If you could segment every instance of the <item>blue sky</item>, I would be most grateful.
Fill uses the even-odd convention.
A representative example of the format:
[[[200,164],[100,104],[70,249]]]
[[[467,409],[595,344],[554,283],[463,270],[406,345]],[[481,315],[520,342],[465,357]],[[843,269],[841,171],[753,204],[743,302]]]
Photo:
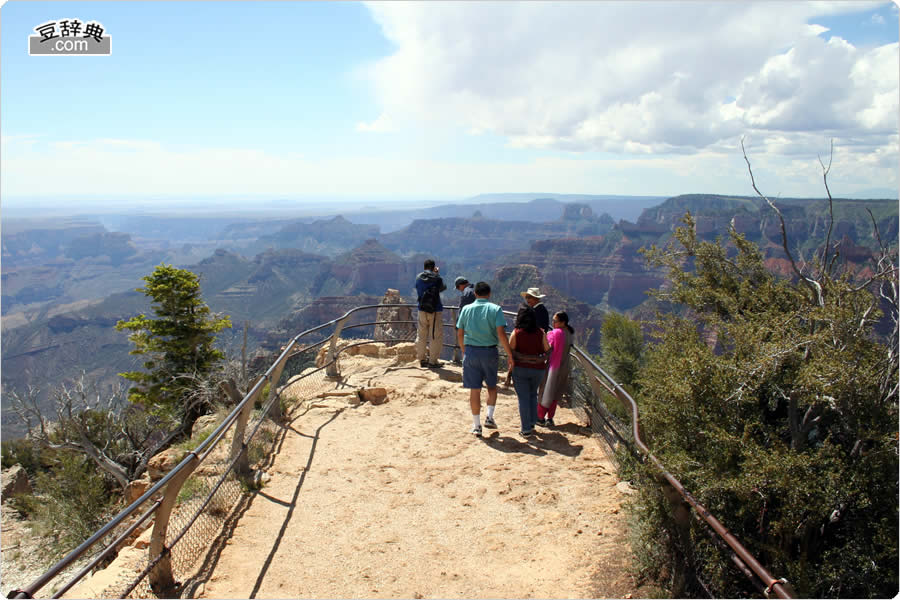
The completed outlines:
[[[221,2],[8,2],[0,7],[0,196],[9,203],[24,197],[210,197],[240,195],[308,197],[450,198],[497,192],[537,192],[669,195],[691,192],[751,193],[738,143],[744,135],[760,180],[772,195],[822,195],[816,157],[835,138],[834,192],[898,187],[898,15],[892,3],[757,3],[675,2],[485,3]],[[28,56],[27,38],[38,24],[65,18],[100,21],[112,39],[111,56]]]

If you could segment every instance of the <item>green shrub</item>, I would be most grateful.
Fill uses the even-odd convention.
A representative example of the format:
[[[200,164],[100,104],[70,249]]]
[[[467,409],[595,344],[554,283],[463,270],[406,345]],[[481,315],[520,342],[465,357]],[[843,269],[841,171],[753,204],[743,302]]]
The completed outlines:
[[[181,442],[174,447],[184,452],[185,454],[197,448],[201,444],[208,439],[215,429],[214,427],[203,430],[192,437]]]
[[[48,452],[42,449],[26,439],[20,437],[19,439],[3,440],[1,445],[2,447],[2,468],[6,469],[17,464],[23,467],[30,477],[36,476],[38,472],[45,470],[48,466],[46,463]]]
[[[192,476],[185,481],[179,493],[177,501],[180,503],[184,503],[208,493],[208,490],[204,482],[198,478]]]
[[[779,278],[767,270],[761,250],[732,230],[730,240],[738,254],[721,243],[698,242],[691,217],[675,234],[679,247],[649,252],[656,265],[669,267],[671,287],[661,297],[690,308],[691,317],[663,316],[657,324],[658,340],[650,349],[638,379],[642,420],[650,447],[671,473],[777,577],[786,577],[801,597],[893,597],[898,591],[898,476],[896,363],[889,364],[887,346],[877,340],[872,327],[878,316],[878,301],[870,289],[858,288],[849,276],[823,272],[816,281],[823,291],[819,297],[814,286]],[[647,576],[666,579],[676,594],[704,594],[704,587],[715,596],[744,597],[758,592],[730,563],[728,554],[709,540],[704,525],[693,519],[687,537],[678,531],[651,475],[637,479],[643,490],[636,501],[638,556]],[[692,579],[680,590],[675,578],[681,573]],[[692,259],[695,268],[685,272],[685,257]]]
[[[51,561],[57,559],[85,540],[111,517],[118,495],[113,482],[99,473],[94,464],[83,456],[66,452],[59,452],[56,464],[49,471],[37,473],[34,484],[35,496],[21,498],[19,503],[32,518],[31,525],[39,535],[52,538],[54,543],[42,544],[42,551],[46,560]]]

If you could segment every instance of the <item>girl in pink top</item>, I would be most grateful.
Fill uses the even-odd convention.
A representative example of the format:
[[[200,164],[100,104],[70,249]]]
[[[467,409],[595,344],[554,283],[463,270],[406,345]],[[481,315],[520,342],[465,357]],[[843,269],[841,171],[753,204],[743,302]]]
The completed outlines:
[[[548,364],[548,371],[547,380],[541,400],[538,406],[538,417],[537,424],[549,427],[554,425],[553,418],[559,401],[567,386],[569,366],[569,352],[572,341],[574,330],[569,324],[569,319],[567,313],[561,311],[554,314],[551,324],[554,329],[547,334],[547,339],[551,347],[552,351]]]

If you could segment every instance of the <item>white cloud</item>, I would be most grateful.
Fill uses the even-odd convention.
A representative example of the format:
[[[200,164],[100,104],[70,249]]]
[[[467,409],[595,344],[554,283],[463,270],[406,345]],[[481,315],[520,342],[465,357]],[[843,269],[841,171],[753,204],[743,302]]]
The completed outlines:
[[[386,113],[382,113],[377,119],[370,123],[360,122],[356,124],[356,131],[376,133],[383,133],[395,131],[392,119]]]
[[[838,37],[823,36],[829,29],[815,23],[816,16],[868,10],[879,3],[798,2],[762,3],[588,2],[568,3],[375,3],[367,6],[397,50],[368,69],[368,77],[384,110],[433,123],[452,123],[468,131],[495,133],[507,138],[511,147],[628,153],[696,153],[746,133],[774,136],[807,132],[830,138],[866,135],[871,151],[884,147],[897,128],[898,52],[897,43],[864,51]]]
[[[490,192],[612,193],[666,195],[695,192],[752,194],[737,138],[691,154],[651,155],[634,145],[632,157],[592,160],[549,155],[526,162],[443,160],[349,156],[332,159],[310,159],[297,154],[278,154],[252,148],[175,148],[145,140],[96,140],[73,143],[37,142],[26,153],[19,144],[32,144],[32,140],[4,140],[6,150],[1,158],[0,196],[67,196],[72,194],[106,196],[278,195],[282,196],[337,195],[374,196],[408,195],[461,197]],[[758,182],[765,193],[801,196],[821,195],[821,172],[815,155],[828,153],[828,140],[813,134],[787,136],[779,134],[745,140]],[[873,187],[897,186],[898,135],[893,135],[889,143],[875,152],[868,150],[872,142],[865,137],[835,140],[835,166],[830,177],[835,195]]]
[[[885,24],[885,20],[884,17],[879,14],[875,13],[877,14],[873,14],[870,20],[871,23],[877,25],[881,25]]]

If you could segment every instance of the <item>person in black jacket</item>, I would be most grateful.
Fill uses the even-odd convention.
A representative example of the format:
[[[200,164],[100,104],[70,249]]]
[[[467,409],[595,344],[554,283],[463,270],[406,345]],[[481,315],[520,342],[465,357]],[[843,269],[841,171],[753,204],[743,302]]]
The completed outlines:
[[[535,311],[535,315],[538,327],[546,332],[550,331],[550,321],[548,311],[541,301],[546,296],[541,294],[538,288],[530,288],[526,291],[520,293],[524,300],[526,305],[532,307]]]
[[[418,332],[416,346],[418,359],[421,367],[437,368],[441,366],[439,359],[443,344],[443,332],[442,305],[439,293],[446,290],[446,286],[439,274],[439,270],[433,259],[426,259],[424,263],[424,271],[417,276],[415,284],[418,300]],[[428,358],[426,361],[426,347],[428,351]]]

